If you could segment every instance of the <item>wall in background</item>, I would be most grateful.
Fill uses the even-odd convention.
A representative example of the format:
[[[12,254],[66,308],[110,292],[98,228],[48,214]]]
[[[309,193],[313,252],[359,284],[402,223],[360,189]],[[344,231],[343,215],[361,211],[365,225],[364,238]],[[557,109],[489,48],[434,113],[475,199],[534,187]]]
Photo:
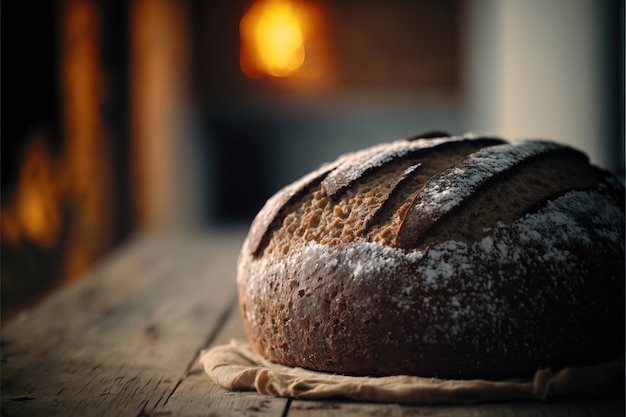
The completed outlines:
[[[525,137],[547,138],[572,145],[587,152],[593,162],[623,175],[624,165],[623,130],[624,119],[623,52],[623,2],[611,1],[573,0],[521,1],[510,0],[473,0],[472,17],[471,67],[470,123],[510,138]]]

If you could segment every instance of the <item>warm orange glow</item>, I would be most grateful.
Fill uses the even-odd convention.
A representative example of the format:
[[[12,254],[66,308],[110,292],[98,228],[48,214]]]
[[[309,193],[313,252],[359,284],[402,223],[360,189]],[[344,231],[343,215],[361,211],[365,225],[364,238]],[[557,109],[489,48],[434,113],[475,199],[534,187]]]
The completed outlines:
[[[304,61],[305,53],[300,23],[291,3],[281,0],[271,0],[255,4],[242,19],[242,31],[252,38],[252,42],[257,53],[257,59],[256,63],[260,70],[268,74],[281,77],[286,76],[299,68]]]
[[[101,60],[101,44],[102,2],[98,0],[64,0],[58,2],[58,15],[52,17],[59,27],[57,67],[53,69],[60,94],[59,129],[37,118],[31,120],[39,123],[22,136],[16,138],[24,147],[18,163],[21,167],[0,205],[0,238],[5,256],[2,261],[3,314],[4,318],[26,307],[60,283],[78,279],[113,246],[115,236],[115,214],[112,184],[112,160],[109,154],[110,138],[105,118],[108,90],[105,84],[108,79],[107,67]],[[40,98],[34,96],[29,98],[33,102]]]
[[[64,196],[72,207],[73,213],[67,236],[67,249],[62,272],[66,280],[78,279],[108,248],[111,240],[112,212],[112,195],[110,187],[110,170],[106,129],[102,116],[104,74],[98,50],[100,38],[98,1],[66,0],[62,8],[62,49],[60,59],[60,70],[63,104],[63,119],[65,148],[61,156],[63,189]]]
[[[151,229],[175,226],[191,217],[190,196],[179,184],[190,185],[182,179],[185,172],[181,150],[186,139],[185,126],[189,89],[189,66],[190,58],[185,2],[168,0],[136,0],[131,3],[131,31],[130,35],[131,65],[131,111],[132,141],[131,145],[134,215],[137,229],[144,231]]]
[[[277,77],[284,77],[292,75],[307,76],[320,76],[319,66],[322,62],[318,59],[316,63],[317,71],[311,71],[311,64],[307,69],[306,63],[311,61],[307,51],[309,45],[319,41],[319,17],[317,11],[311,5],[295,0],[257,0],[244,15],[240,24],[241,46],[241,66],[244,73],[249,77],[256,78],[266,75]]]
[[[43,138],[37,136],[29,143],[18,181],[16,193],[11,201],[3,204],[1,215],[2,225],[2,237],[6,244],[18,245],[25,239],[41,247],[49,249],[58,244],[61,225],[59,207],[61,191],[57,163],[47,150]]]
[[[96,1],[65,0],[61,9],[61,28],[60,81],[62,94],[64,146],[60,155],[52,155],[46,147],[45,131],[35,136],[24,138],[28,143],[15,194],[2,206],[2,226],[3,238],[11,239],[10,243],[17,244],[24,241],[49,250],[65,248],[61,274],[64,280],[76,279],[108,248],[111,228],[111,217],[107,145],[104,125],[101,118],[102,90],[102,74],[98,51],[99,36],[98,23],[98,7]]]

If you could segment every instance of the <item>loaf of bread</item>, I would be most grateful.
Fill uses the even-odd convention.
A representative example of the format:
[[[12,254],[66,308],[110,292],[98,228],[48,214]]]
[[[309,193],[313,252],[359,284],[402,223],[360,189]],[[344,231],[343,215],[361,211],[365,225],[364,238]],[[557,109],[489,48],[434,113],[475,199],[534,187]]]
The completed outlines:
[[[238,285],[241,311],[250,343],[264,357],[286,365],[352,375],[379,375],[406,374],[452,378],[525,377],[546,366],[555,371],[563,367],[598,363],[624,357],[624,185],[616,177],[590,164],[586,155],[572,148],[551,142],[530,140],[511,143],[498,138],[468,135],[459,137],[415,138],[387,143],[342,156],[276,193],[257,214],[244,243],[238,265]]]

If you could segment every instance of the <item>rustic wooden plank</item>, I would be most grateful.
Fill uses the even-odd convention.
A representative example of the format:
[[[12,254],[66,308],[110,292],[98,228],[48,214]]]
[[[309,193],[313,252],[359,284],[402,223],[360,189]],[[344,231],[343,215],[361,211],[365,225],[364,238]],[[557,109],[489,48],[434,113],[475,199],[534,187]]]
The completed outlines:
[[[252,392],[234,392],[226,390],[209,379],[196,359],[192,365],[187,375],[182,381],[178,389],[171,395],[166,403],[153,409],[156,414],[173,415],[182,417],[203,416],[252,416],[256,417],[269,416],[281,417],[288,405],[288,400],[283,398],[276,398]],[[235,305],[228,320],[219,333],[208,347],[226,344],[232,339],[246,340],[246,336],[239,310]]]
[[[165,401],[177,389],[201,348],[218,330],[236,299],[235,272],[236,261],[243,238],[243,233],[223,233],[204,236],[143,237],[130,244],[84,279],[60,290],[37,307],[6,324],[2,330],[2,414],[8,416],[71,415],[145,415]]]

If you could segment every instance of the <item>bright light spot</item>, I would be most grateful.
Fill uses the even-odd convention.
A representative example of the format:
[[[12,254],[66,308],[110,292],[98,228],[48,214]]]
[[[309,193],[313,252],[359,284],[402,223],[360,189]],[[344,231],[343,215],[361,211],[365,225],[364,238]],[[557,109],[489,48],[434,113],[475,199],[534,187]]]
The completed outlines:
[[[254,77],[259,72],[278,77],[286,77],[301,67],[305,59],[305,53],[304,42],[300,17],[292,2],[285,0],[259,0],[251,6],[242,19],[240,29],[242,40],[242,53],[241,60],[242,68],[247,75]]]

